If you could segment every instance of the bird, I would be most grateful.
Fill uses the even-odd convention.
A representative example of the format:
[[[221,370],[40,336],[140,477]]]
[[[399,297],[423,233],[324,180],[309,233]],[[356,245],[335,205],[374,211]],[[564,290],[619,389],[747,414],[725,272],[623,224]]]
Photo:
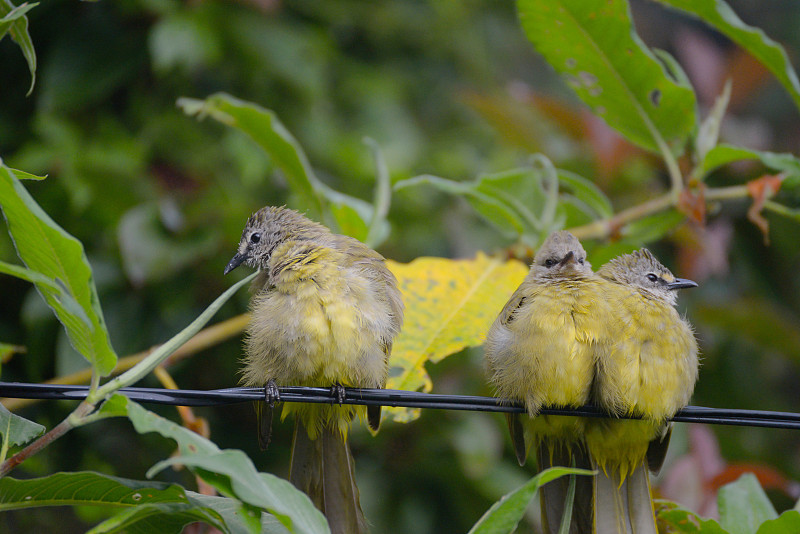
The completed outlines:
[[[487,372],[498,396],[521,403],[528,414],[506,414],[513,447],[520,465],[525,465],[529,448],[534,447],[540,469],[556,465],[591,468],[583,437],[585,420],[576,416],[538,415],[543,406],[581,407],[589,402],[594,378],[597,346],[610,340],[608,321],[616,317],[606,298],[609,290],[616,290],[615,286],[593,273],[584,249],[576,237],[563,229],[550,234],[537,251],[528,274],[497,317],[487,334],[484,349]],[[562,521],[569,480],[562,477],[540,488],[540,499],[545,532],[557,532]],[[570,533],[590,532],[592,515],[591,478],[579,475],[575,480],[575,503],[570,521]]]
[[[591,402],[613,416],[634,416],[642,419],[593,418],[584,425],[584,435],[592,466],[599,472],[594,478],[593,532],[604,534],[657,534],[648,471],[658,472],[662,466],[671,434],[670,418],[689,403],[698,375],[698,347],[693,328],[675,309],[677,289],[697,287],[694,281],[677,278],[644,248],[608,261],[596,274],[616,287],[617,291],[609,291],[607,297],[619,320],[609,323],[611,339],[598,350]]]
[[[345,387],[385,388],[392,344],[402,325],[404,307],[396,279],[386,266],[384,257],[356,239],[331,232],[328,228],[287,207],[267,206],[252,214],[246,222],[236,253],[224,269],[226,275],[243,263],[260,271],[252,283],[251,316],[246,333],[241,383],[247,386],[265,387],[265,402],[257,404],[259,446],[265,449],[270,440],[273,405],[281,399],[277,385],[330,387],[340,402],[329,404],[284,403],[281,418],[294,415],[296,422],[293,437],[289,479],[297,488],[308,494],[312,501],[325,515],[334,534],[366,533],[368,525],[362,511],[354,475],[354,462],[347,438],[352,418],[366,418],[370,429],[377,431],[381,418],[381,406],[359,406],[344,404]]]

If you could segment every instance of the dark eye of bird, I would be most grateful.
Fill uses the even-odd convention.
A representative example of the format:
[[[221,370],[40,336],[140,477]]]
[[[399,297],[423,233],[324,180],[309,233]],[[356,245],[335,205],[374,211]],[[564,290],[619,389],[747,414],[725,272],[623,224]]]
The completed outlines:
[[[648,275],[647,273],[647,277],[651,282],[655,282],[659,279],[658,278],[655,274],[651,273],[649,273]]]
[[[552,259],[547,259],[546,261],[545,259],[544,265],[545,267],[550,268],[554,266],[557,262],[556,260]]]
[[[584,265],[584,258],[579,258],[578,261],[578,263],[582,265],[583,263]]]
[[[260,242],[261,234],[259,233],[255,233],[250,236],[250,242],[255,244]]]

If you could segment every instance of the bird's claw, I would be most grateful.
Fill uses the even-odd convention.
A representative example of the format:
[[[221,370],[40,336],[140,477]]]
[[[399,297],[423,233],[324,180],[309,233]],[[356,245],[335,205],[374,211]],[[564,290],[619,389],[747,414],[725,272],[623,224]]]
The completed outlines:
[[[338,384],[334,384],[331,388],[331,396],[335,398],[337,403],[341,406],[346,398],[346,393],[345,389],[342,385]]]
[[[270,379],[267,383],[265,387],[265,401],[269,404],[270,408],[274,407],[275,403],[279,402],[281,401],[280,394],[278,387],[273,379]]]

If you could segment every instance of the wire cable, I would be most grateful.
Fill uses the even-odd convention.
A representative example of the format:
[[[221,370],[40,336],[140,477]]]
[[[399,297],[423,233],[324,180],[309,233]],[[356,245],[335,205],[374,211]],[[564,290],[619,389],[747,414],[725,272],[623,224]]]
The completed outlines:
[[[524,408],[517,403],[494,397],[437,394],[383,389],[345,388],[346,393],[343,404],[491,412],[524,413]],[[120,389],[120,393],[137,402],[170,405],[197,406],[219,406],[245,402],[265,400],[265,388],[240,387],[211,390],[175,390],[160,388],[128,387]],[[671,421],[712,424],[794,429],[800,430],[800,414],[787,412],[699,407],[690,405],[677,413]],[[89,386],[0,382],[0,393],[1,397],[59,400],[81,400],[87,397]],[[332,388],[287,386],[279,387],[280,402],[337,403],[337,397]],[[637,419],[637,415],[623,416],[611,415],[595,406],[584,406],[579,408],[546,407],[541,410],[540,414],[591,417],[604,417]]]

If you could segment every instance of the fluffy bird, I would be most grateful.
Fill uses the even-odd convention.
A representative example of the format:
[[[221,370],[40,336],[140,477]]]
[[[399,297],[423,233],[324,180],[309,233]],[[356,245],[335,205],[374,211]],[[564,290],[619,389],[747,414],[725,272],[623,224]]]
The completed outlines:
[[[540,469],[555,465],[590,468],[583,439],[585,420],[577,417],[545,415],[536,417],[543,405],[581,407],[589,401],[594,377],[597,347],[609,340],[608,323],[616,316],[608,301],[608,293],[617,287],[593,273],[581,243],[566,230],[549,235],[537,252],[528,275],[507,303],[488,332],[484,348],[488,373],[498,396],[520,402],[525,406],[528,416],[509,414],[507,420],[517,459],[523,466],[530,446],[536,451]],[[563,477],[540,488],[543,522],[547,532],[557,532],[561,523],[569,481]],[[589,532],[591,528],[591,479],[585,476],[575,477],[576,495],[569,533]]]
[[[619,320],[609,323],[611,339],[598,353],[597,368],[592,391],[592,401],[612,414],[639,416],[641,420],[590,419],[585,426],[585,439],[593,465],[600,472],[594,479],[594,532],[602,534],[657,534],[650,490],[648,469],[657,472],[663,463],[671,430],[668,419],[689,403],[698,375],[698,348],[692,327],[675,309],[677,290],[697,286],[693,281],[676,278],[646,248],[614,259],[600,268],[597,274],[615,286],[616,290],[608,292],[608,299]]]
[[[260,444],[264,449],[270,440],[273,401],[279,400],[277,384],[288,385],[333,387],[342,401],[345,387],[381,388],[385,386],[392,343],[403,322],[403,306],[396,279],[387,268],[381,255],[355,239],[340,235],[292,210],[281,207],[265,207],[252,215],[247,221],[236,253],[225,268],[225,275],[243,263],[261,271],[252,284],[251,318],[247,331],[242,383],[248,386],[266,386],[269,402],[257,405]],[[381,407],[339,405],[288,403],[283,407],[282,418],[294,413],[296,419],[289,479],[296,487],[305,492],[326,516],[334,534],[362,533],[367,530],[354,477],[354,461],[346,438],[353,416],[366,417],[371,429],[378,430]]]

